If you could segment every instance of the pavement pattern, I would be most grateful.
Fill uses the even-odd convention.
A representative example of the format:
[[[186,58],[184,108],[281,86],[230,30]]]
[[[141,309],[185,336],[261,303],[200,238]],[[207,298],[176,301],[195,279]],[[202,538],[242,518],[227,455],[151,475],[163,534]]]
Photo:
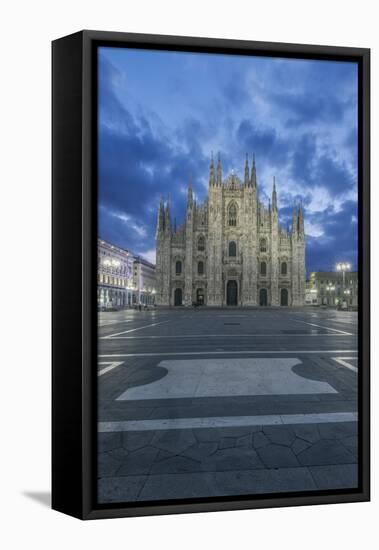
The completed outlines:
[[[98,499],[99,503],[145,501],[322,490],[357,487],[357,382],[359,374],[356,313],[314,308],[284,309],[240,309],[174,308],[138,312],[134,310],[99,313],[98,387]]]

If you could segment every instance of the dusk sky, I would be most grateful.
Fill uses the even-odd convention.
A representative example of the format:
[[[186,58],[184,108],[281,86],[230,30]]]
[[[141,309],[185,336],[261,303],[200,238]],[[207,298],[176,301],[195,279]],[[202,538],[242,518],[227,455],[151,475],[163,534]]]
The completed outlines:
[[[276,179],[280,219],[285,227],[291,220],[293,204],[302,199],[305,213],[306,251],[306,271],[334,270],[337,261],[349,261],[357,269],[357,66],[353,63],[152,51],[121,48],[99,48],[99,236],[155,263],[155,230],[160,194],[170,195],[171,211],[179,226],[183,222],[188,182],[191,174],[196,198],[200,202],[207,196],[210,155],[220,152],[224,178],[233,168],[242,180],[245,156],[255,153],[259,199],[266,203],[271,195],[273,175]]]

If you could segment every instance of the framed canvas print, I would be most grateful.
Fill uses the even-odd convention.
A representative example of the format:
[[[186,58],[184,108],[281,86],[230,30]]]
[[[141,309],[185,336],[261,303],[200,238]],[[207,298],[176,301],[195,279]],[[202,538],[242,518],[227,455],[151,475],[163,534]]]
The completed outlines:
[[[82,519],[360,501],[369,498],[369,49],[85,31],[53,41],[53,508]]]

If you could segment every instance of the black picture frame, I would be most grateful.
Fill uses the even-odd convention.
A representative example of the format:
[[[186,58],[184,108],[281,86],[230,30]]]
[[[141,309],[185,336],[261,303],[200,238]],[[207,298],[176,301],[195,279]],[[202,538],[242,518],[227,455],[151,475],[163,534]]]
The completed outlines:
[[[250,41],[92,31],[85,30],[52,42],[52,155],[53,209],[52,322],[52,508],[81,519],[108,518],[165,514],[366,501],[370,499],[370,197],[370,49],[357,48],[258,42]],[[245,55],[271,55],[292,58],[336,60],[351,60],[358,63],[359,85],[358,101],[359,105],[358,203],[359,213],[358,237],[359,293],[359,430],[359,487],[355,490],[348,489],[307,493],[260,495],[256,497],[217,498],[188,501],[98,505],[96,501],[96,377],[92,366],[97,359],[96,294],[97,247],[96,138],[96,47],[106,45],[198,52],[212,52]]]

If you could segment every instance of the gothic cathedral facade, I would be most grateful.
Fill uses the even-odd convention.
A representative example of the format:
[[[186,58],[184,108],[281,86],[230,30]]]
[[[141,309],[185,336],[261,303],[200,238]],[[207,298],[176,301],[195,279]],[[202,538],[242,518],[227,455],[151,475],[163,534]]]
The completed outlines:
[[[304,214],[302,206],[294,207],[291,229],[284,229],[279,222],[276,186],[274,178],[271,203],[266,207],[258,200],[256,168],[254,158],[251,172],[246,158],[243,183],[233,171],[226,179],[222,179],[222,165],[219,157],[216,170],[212,158],[210,166],[208,196],[203,204],[197,205],[193,198],[192,183],[189,184],[185,222],[177,228],[172,225],[169,201],[164,205],[162,198],[159,206],[156,239],[156,302],[157,306],[204,305],[217,307],[228,306],[303,306],[305,297],[305,251]]]

